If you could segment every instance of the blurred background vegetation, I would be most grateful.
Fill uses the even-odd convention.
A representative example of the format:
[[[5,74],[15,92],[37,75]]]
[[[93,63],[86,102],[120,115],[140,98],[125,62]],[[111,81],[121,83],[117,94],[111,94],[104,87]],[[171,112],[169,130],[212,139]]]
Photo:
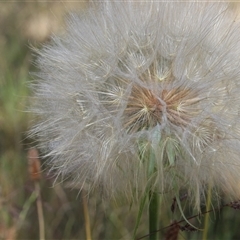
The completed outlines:
[[[87,239],[86,227],[90,227],[93,239],[131,239],[138,211],[138,207],[105,202],[105,204],[97,193],[90,195],[87,204],[84,193],[75,188],[68,187],[68,183],[54,184],[54,179],[48,171],[42,171],[41,175],[33,176],[35,171],[38,167],[38,162],[34,162],[32,158],[37,157],[36,152],[28,152],[32,146],[26,132],[31,124],[31,117],[27,110],[30,100],[29,84],[31,80],[30,72],[36,71],[33,62],[34,58],[31,51],[31,46],[40,48],[43,43],[48,42],[52,33],[60,34],[64,29],[64,18],[69,11],[82,11],[88,4],[82,1],[75,2],[61,1],[38,1],[26,2],[14,1],[12,2],[0,2],[0,140],[0,239],[39,239],[39,221],[44,223],[45,229],[43,229],[46,239]],[[208,235],[207,239],[240,239],[240,212],[229,207],[225,207],[210,214]],[[168,198],[161,206],[159,229],[163,228],[171,224],[174,220],[178,221],[182,220],[181,214],[171,211],[174,201]],[[179,239],[203,239],[203,231],[191,232],[168,229],[160,230],[161,239]],[[148,226],[147,213],[145,208],[138,230],[137,238],[148,234]],[[204,217],[189,220],[202,230],[204,224]],[[186,217],[190,217],[194,214],[185,207]],[[86,218],[86,211],[89,212],[90,224]],[[36,200],[40,191],[41,197]],[[187,223],[181,223],[182,227]],[[41,216],[41,207],[43,212]]]

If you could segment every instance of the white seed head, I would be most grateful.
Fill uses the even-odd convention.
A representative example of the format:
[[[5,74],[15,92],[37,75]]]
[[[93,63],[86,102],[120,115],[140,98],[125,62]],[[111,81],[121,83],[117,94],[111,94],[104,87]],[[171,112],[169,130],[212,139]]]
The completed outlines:
[[[141,196],[149,185],[155,191],[176,193],[185,188],[198,208],[205,190],[209,185],[233,197],[240,196],[240,81],[240,24],[235,20],[233,12],[226,3],[181,2],[127,1],[103,1],[99,4],[91,6],[88,11],[80,16],[73,14],[69,19],[66,34],[60,37],[54,37],[51,44],[45,46],[39,53],[37,63],[40,70],[37,74],[38,79],[34,87],[34,102],[32,110],[37,116],[38,121],[31,131],[39,140],[39,146],[50,160],[52,168],[59,175],[72,178],[74,182],[80,184],[89,183],[91,188],[101,188],[110,196],[124,195],[128,198]],[[148,175],[150,154],[155,156],[155,174]]]

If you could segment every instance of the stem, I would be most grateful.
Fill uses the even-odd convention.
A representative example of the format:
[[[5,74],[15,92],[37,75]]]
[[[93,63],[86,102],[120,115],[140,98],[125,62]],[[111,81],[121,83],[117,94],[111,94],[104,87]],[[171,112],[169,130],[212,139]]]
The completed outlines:
[[[157,240],[158,238],[158,232],[156,231],[158,228],[158,213],[159,197],[157,193],[150,190],[149,191],[149,214],[149,239],[152,240]],[[155,154],[150,149],[150,155],[149,164],[148,175],[149,179],[150,179],[156,170],[155,165]]]
[[[34,181],[35,183],[35,190],[37,197],[37,210],[38,214],[39,228],[39,238],[40,240],[44,240],[45,238],[45,231],[43,209],[41,197],[40,190],[40,186],[38,181]]]
[[[206,211],[207,213],[205,214],[204,221],[204,225],[203,238],[201,239],[206,240],[207,240],[208,228],[209,228],[208,223],[209,225],[209,213],[211,202],[211,191],[212,189],[210,185],[208,188],[208,194],[207,198]]]
[[[85,195],[85,191],[82,190],[82,194],[83,208],[84,212],[85,224],[86,238],[87,240],[91,240],[92,239],[91,236],[90,221],[88,207],[87,200]]]
[[[157,232],[158,226],[158,219],[159,211],[158,213],[159,207],[159,197],[157,193],[153,192],[150,191],[149,194],[149,235],[150,233],[149,238],[151,240],[157,240],[158,238],[158,230]]]
[[[141,218],[145,204],[148,198],[149,198],[149,205],[148,209],[149,213],[149,239],[152,240],[157,240],[158,238],[158,231],[157,233],[158,225],[158,211],[159,199],[159,195],[151,190],[152,188],[152,181],[154,178],[154,174],[156,171],[156,164],[155,155],[153,151],[150,147],[149,151],[144,152],[148,154],[144,155],[146,154],[141,155],[141,159],[147,161],[148,163],[147,175],[148,177],[148,183],[145,190],[145,194],[142,197],[139,208],[137,219],[134,230],[133,235],[133,239],[136,239],[136,235],[137,231]]]

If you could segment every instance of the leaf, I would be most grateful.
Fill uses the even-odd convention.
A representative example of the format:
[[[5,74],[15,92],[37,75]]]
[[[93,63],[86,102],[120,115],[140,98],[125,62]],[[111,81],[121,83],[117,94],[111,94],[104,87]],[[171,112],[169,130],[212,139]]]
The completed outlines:
[[[137,238],[136,237],[136,233],[139,226],[139,225],[143,211],[146,201],[146,200],[148,196],[148,192],[146,193],[145,193],[140,202],[140,204],[137,217],[136,223],[134,228],[133,239]]]
[[[175,165],[176,151],[177,151],[176,146],[175,147],[173,140],[172,142],[170,138],[168,138],[166,144],[166,152],[169,163],[170,166],[174,166]]]

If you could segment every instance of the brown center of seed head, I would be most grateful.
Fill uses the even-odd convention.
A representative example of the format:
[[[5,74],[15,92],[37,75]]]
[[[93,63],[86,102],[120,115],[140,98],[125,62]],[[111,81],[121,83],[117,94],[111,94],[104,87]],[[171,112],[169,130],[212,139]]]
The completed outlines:
[[[185,88],[177,88],[165,89],[161,90],[156,94],[152,89],[148,89],[137,85],[134,85],[131,92],[125,112],[125,120],[124,125],[129,131],[134,132],[139,131],[143,129],[148,129],[162,123],[166,119],[173,124],[179,126],[184,127],[190,122],[192,117],[196,116],[198,112],[196,105],[200,100],[197,96],[192,90]]]

